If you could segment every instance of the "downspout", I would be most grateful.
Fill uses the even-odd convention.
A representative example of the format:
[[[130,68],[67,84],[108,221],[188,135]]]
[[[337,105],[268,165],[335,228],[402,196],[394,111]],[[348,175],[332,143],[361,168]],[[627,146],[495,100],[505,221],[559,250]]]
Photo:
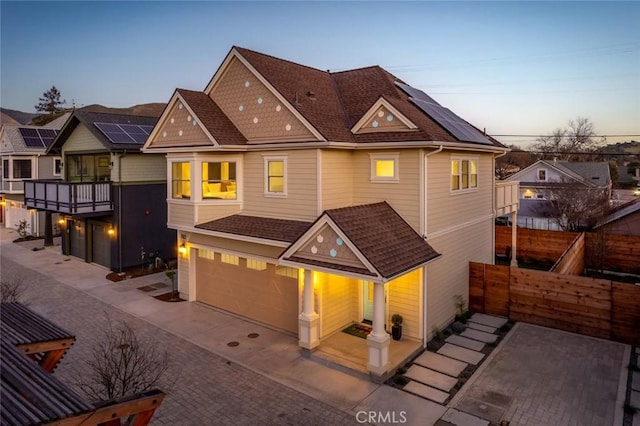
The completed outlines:
[[[496,159],[506,155],[509,151],[506,151],[496,156],[493,156],[492,166],[493,166],[493,174],[492,197],[492,210],[493,214],[492,233],[491,239],[492,243],[492,247],[491,250],[493,259],[492,264],[495,263],[495,221],[497,213],[496,206],[495,207],[496,176],[495,169]],[[512,227],[516,225],[512,223]]]
[[[118,227],[117,231],[118,245],[118,254],[119,268],[119,272],[123,272],[122,261],[122,171],[121,173],[122,168],[121,166],[122,164],[121,159],[126,155],[126,149],[120,154],[118,156],[118,182],[119,186],[118,195]]]
[[[428,197],[427,190],[428,183],[427,182],[428,173],[427,166],[427,159],[428,157],[443,151],[444,146],[440,145],[438,149],[424,155],[424,175],[423,179],[424,185],[423,195],[424,197],[424,217],[422,217],[424,229],[423,239],[427,239],[427,201]],[[422,278],[423,294],[423,301],[422,299],[423,307],[422,311],[423,313],[423,347],[426,347],[428,339],[427,314],[427,274],[427,267],[426,264],[423,268]]]

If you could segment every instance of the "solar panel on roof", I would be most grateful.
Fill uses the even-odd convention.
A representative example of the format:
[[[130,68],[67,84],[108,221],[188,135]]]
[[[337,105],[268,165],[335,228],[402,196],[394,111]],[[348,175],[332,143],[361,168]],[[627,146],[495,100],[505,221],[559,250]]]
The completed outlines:
[[[101,123],[94,123],[97,128],[114,144],[126,143],[131,144],[141,144],[145,142],[153,126],[129,124]]]
[[[27,147],[38,148],[44,148],[45,146],[44,142],[43,142],[38,133],[37,129],[29,128],[19,128],[19,131]]]
[[[408,95],[413,98],[421,100],[439,105],[436,101],[421,90],[417,89],[413,87],[396,81],[395,84],[399,87]]]
[[[491,142],[472,126],[450,110],[440,105],[425,101],[420,99],[410,98],[411,101],[416,104],[419,108],[452,134],[461,141],[485,144],[491,144]]]
[[[52,129],[37,129],[41,139],[45,147],[48,147],[53,141],[58,133],[58,130]]]

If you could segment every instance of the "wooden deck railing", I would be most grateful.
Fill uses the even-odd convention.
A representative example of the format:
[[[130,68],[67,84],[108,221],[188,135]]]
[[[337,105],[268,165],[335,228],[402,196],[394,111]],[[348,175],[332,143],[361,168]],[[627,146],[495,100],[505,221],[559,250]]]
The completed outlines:
[[[111,182],[72,182],[45,180],[25,181],[24,197],[26,205],[31,208],[72,214],[113,211]]]

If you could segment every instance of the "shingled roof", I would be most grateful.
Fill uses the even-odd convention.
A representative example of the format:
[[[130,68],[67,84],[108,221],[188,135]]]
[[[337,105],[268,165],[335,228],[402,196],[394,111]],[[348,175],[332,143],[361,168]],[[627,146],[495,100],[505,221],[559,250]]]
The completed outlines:
[[[336,263],[297,257],[293,254],[294,248],[313,236],[312,227],[284,252],[281,259],[307,265],[328,267],[339,271],[354,272],[366,275],[377,275],[384,279],[391,279],[416,268],[440,256],[387,202],[377,203],[326,210],[315,222],[322,221],[324,217],[328,217],[331,221],[358,251],[368,261],[375,271],[371,271]]]
[[[238,214],[196,225],[196,228],[212,231],[249,237],[263,239],[285,242],[289,243],[294,241],[312,224],[309,222],[242,215]]]

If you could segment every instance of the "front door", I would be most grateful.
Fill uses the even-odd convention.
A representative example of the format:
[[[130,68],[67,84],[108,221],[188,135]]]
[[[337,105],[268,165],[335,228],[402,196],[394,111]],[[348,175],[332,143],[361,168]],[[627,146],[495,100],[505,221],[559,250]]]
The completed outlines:
[[[374,286],[373,282],[367,281],[362,281],[363,291],[363,312],[362,314],[364,322],[373,322],[373,310]]]

